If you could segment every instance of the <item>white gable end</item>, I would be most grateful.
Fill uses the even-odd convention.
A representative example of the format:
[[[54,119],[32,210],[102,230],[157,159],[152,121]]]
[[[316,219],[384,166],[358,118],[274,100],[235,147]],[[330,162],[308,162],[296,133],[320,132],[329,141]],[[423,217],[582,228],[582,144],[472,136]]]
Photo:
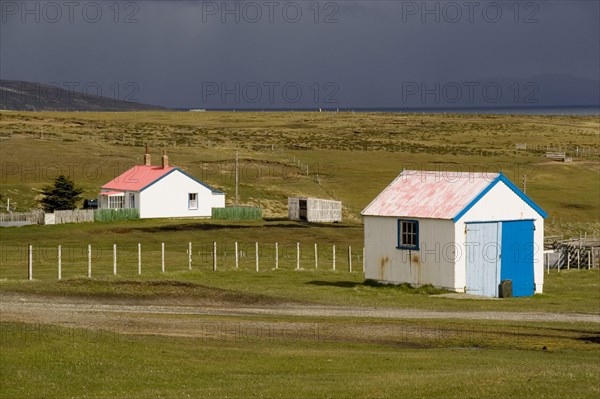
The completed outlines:
[[[543,219],[527,202],[522,199],[501,180],[493,187],[470,209],[459,220],[463,222],[478,221],[505,220],[538,219]]]
[[[472,222],[527,220],[534,220],[534,238],[535,248],[533,248],[534,278],[537,293],[541,293],[543,289],[543,253],[544,231],[544,218],[525,201],[504,183],[500,181],[471,208],[463,216],[455,225],[455,234],[460,251],[464,256],[457,258],[455,281],[458,286],[466,286],[465,266],[466,262],[466,250],[461,237],[466,237],[465,222]]]
[[[201,184],[178,170],[176,170],[160,179],[141,191],[140,196],[140,218],[147,218],[170,217],[207,217],[211,216],[213,207],[225,207],[225,195],[222,193],[215,193],[209,188]],[[189,198],[189,194],[197,194],[197,206],[190,206]]]

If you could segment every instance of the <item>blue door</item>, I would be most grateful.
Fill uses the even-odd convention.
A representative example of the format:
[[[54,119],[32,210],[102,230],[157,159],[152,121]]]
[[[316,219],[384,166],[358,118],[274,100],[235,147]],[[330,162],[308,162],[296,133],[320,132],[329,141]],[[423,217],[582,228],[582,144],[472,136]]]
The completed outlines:
[[[466,240],[466,292],[470,294],[494,297],[498,297],[498,289],[500,273],[500,250],[499,239],[502,233],[502,225],[498,222],[482,223],[467,223],[466,227],[467,231]]]
[[[534,272],[533,268],[534,246],[534,222],[530,220],[512,221],[502,222],[502,231],[501,276],[501,280],[512,280],[512,296],[530,296],[534,294]]]

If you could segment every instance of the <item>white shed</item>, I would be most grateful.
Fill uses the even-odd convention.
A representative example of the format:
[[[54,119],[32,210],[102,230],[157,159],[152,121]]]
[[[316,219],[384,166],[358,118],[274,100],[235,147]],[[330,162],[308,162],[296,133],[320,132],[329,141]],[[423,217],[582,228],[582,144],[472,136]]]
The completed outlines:
[[[162,158],[161,166],[151,166],[150,155],[147,148],[144,160],[144,165],[135,166],[101,187],[98,203],[100,209],[139,209],[140,218],[200,217],[210,217],[212,213],[212,208],[225,208],[225,194],[196,179],[178,168],[170,166],[166,153]]]
[[[525,296],[543,292],[543,249],[545,212],[530,199],[501,173],[448,172],[438,171],[413,171],[405,170],[363,210],[365,243],[365,278],[397,284],[408,283],[414,286],[430,285],[454,291],[494,297],[499,296],[499,286],[502,281],[511,280],[513,296]]]
[[[288,200],[288,216],[290,220],[302,220],[315,223],[332,222],[342,222],[342,205],[341,201],[313,198],[289,197]]]

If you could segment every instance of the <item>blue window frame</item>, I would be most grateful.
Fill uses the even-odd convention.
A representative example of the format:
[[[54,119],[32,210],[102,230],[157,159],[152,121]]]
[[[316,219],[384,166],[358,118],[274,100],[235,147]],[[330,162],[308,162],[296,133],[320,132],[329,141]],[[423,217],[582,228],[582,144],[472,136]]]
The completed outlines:
[[[397,244],[397,248],[402,249],[419,250],[419,222],[415,220],[398,219],[397,224],[398,231]]]

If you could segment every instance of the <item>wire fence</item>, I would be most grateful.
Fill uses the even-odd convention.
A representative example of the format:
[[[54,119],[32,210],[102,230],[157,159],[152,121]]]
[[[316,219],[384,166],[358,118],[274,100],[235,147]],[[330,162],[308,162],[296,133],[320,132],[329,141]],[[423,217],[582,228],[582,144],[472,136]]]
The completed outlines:
[[[0,253],[0,279],[34,279],[39,280],[87,277],[91,278],[115,276],[120,277],[129,277],[161,273],[189,271],[212,271],[216,272],[238,270],[261,272],[281,270],[295,270],[300,271],[313,269],[332,270],[344,272],[364,272],[364,247],[354,248],[349,245],[330,243],[316,243],[310,244],[295,242],[275,243],[264,243],[243,241],[221,242],[196,242],[167,243],[162,242],[140,243],[89,244],[85,245],[64,243],[55,245],[31,244],[16,244],[2,245]]]

